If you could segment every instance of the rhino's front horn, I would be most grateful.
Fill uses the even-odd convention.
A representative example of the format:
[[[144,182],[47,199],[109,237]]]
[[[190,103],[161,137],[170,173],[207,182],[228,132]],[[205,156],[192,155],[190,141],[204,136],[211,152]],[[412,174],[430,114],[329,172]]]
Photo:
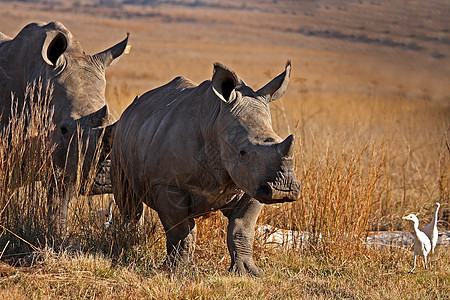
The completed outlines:
[[[106,105],[97,111],[83,117],[77,120],[78,124],[82,127],[88,127],[93,128],[97,127],[102,126],[105,118],[106,118],[107,114],[107,107]]]
[[[291,135],[288,136],[284,141],[277,145],[277,151],[281,157],[292,158],[294,157],[294,150],[295,140],[295,136],[291,134]]]

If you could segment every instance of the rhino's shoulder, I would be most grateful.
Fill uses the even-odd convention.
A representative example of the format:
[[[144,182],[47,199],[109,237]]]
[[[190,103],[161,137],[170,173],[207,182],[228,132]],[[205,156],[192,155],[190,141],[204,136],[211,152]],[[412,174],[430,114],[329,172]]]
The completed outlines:
[[[175,77],[172,81],[167,84],[167,88],[173,89],[182,91],[188,88],[191,88],[196,87],[196,84],[192,81],[182,76]]]
[[[181,103],[191,103],[195,96],[198,92],[199,86],[187,78],[179,76],[164,85],[151,90],[136,98],[134,100],[127,108],[122,115],[120,122],[125,123],[136,119],[145,120],[151,117],[154,118],[162,118],[172,111],[174,107],[178,106]],[[154,114],[158,112],[158,117]]]
[[[168,83],[157,88],[150,90],[134,101],[140,101],[145,100],[147,101],[158,96],[159,102],[164,102],[164,100],[171,101],[170,99],[175,96],[181,94],[183,91],[197,87],[193,82],[186,78],[180,76],[173,79],[173,80]]]

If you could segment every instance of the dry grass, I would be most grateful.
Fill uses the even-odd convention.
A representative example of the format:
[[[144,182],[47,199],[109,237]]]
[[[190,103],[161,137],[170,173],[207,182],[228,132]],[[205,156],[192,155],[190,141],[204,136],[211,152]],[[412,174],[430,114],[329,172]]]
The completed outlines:
[[[45,298],[110,298],[116,299],[133,298],[183,299],[206,298],[221,299],[300,298],[310,299],[337,298],[368,299],[377,298],[401,298],[444,299],[449,292],[448,269],[449,258],[447,253],[441,251],[432,271],[419,270],[416,274],[409,274],[404,271],[410,268],[410,257],[405,256],[404,250],[388,249],[369,251],[362,256],[340,261],[329,260],[325,257],[288,252],[277,251],[259,259],[259,264],[265,271],[261,278],[239,277],[230,275],[219,269],[184,269],[181,273],[169,274],[154,269],[149,272],[133,264],[122,265],[113,263],[110,258],[100,255],[61,252],[57,254],[50,249],[43,249],[34,259],[33,265],[26,268],[15,268],[2,264],[0,268],[2,276],[0,283],[1,292],[0,299]]]
[[[47,142],[53,128],[51,120],[53,112],[47,108],[51,98],[52,89],[41,82],[29,85],[26,92],[25,99],[27,105],[19,106],[17,98],[12,96],[13,105],[11,122],[0,134],[1,138],[0,153],[0,216],[2,231],[0,237],[3,245],[6,241],[3,236],[7,229],[14,230],[14,233],[24,239],[34,238],[41,239],[49,232],[47,208],[47,191],[53,175],[51,161],[51,153],[54,147]],[[9,247],[20,253],[24,249],[17,244],[24,244],[18,239],[16,244],[13,240]],[[24,247],[29,249],[27,243]]]
[[[409,224],[401,222],[401,216],[411,212],[417,213],[422,226],[430,221],[434,202],[441,202],[439,229],[450,229],[449,201],[450,197],[450,98],[447,81],[449,77],[448,18],[441,13],[449,7],[446,1],[372,1],[368,3],[323,1],[279,1],[277,5],[270,1],[248,2],[244,10],[240,1],[230,1],[223,11],[211,0],[209,6],[196,8],[167,4],[150,7],[125,6],[114,8],[78,7],[76,13],[56,5],[44,12],[39,4],[0,3],[1,31],[13,36],[28,21],[60,19],[90,54],[107,48],[131,32],[132,51],[108,71],[107,100],[117,117],[136,96],[181,74],[198,82],[211,78],[212,62],[219,61],[228,65],[252,87],[258,88],[282,71],[285,61],[291,59],[294,67],[287,95],[271,105],[274,129],[283,137],[290,133],[296,134],[296,157],[297,173],[302,185],[302,200],[295,203],[265,207],[257,223],[310,232],[316,237],[300,249],[281,249],[265,244],[262,237],[257,236],[254,247],[255,259],[264,272],[261,278],[239,278],[228,274],[229,257],[225,242],[227,220],[219,213],[197,219],[198,237],[194,266],[170,275],[158,269],[165,258],[164,234],[155,214],[150,211],[143,227],[135,232],[122,226],[116,210],[111,228],[105,229],[96,212],[106,207],[109,197],[78,197],[71,202],[69,236],[60,237],[49,232],[45,218],[45,184],[39,189],[27,188],[15,195],[7,182],[11,180],[34,181],[36,165],[24,170],[19,167],[30,139],[18,140],[14,146],[2,146],[0,184],[2,225],[32,243],[34,249],[4,230],[0,234],[0,298],[10,299],[59,297],[64,298],[408,298],[445,299],[450,293],[448,268],[450,257],[446,248],[439,248],[432,270],[418,269],[417,274],[407,274],[414,254],[404,249],[368,249],[362,242],[369,230],[410,230]],[[29,162],[46,163],[30,157]],[[408,49],[416,45],[422,50]]]

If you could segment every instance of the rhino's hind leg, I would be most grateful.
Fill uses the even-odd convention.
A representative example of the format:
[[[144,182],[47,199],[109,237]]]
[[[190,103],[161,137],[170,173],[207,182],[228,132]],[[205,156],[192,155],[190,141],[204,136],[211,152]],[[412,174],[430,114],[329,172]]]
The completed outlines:
[[[136,224],[142,216],[143,210],[143,203],[135,194],[131,189],[127,180],[123,174],[118,178],[114,177],[114,183],[118,183],[120,184],[115,184],[113,189],[115,202],[118,207],[121,214],[126,223],[131,223]]]
[[[116,198],[115,196],[115,202],[117,205],[121,214],[123,217],[126,223],[129,223],[138,224],[143,212],[143,204],[141,200],[133,195],[127,195],[126,197],[122,198]]]
[[[154,188],[152,195],[155,210],[157,211],[164,228],[166,235],[167,258],[164,266],[171,270],[182,265],[188,265],[192,263],[192,258],[194,251],[197,232],[197,228],[194,219],[189,216],[189,209],[190,197],[183,191],[174,187],[160,186]]]
[[[227,235],[227,244],[231,259],[231,265],[229,271],[240,275],[247,274],[258,276],[260,271],[253,261],[253,245],[256,221],[262,208],[262,204],[257,201],[246,194],[236,203],[234,207],[227,207],[221,210],[229,220]]]

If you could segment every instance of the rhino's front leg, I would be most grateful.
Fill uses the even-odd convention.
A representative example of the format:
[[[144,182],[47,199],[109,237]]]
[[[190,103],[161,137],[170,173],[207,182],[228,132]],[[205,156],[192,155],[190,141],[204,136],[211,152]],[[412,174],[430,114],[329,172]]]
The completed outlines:
[[[56,188],[56,183],[51,183],[48,192],[47,196],[48,206],[48,220],[50,229],[53,233],[62,234],[67,234],[68,224],[68,214],[70,201],[73,195],[73,187],[62,185],[61,191]]]
[[[180,264],[187,264],[191,263],[194,251],[197,232],[197,228],[194,219],[189,216],[189,210],[190,198],[187,193],[175,187],[159,186],[153,190],[153,200],[155,209],[158,213],[166,234],[167,258],[165,265],[171,269]]]
[[[253,261],[253,245],[256,221],[262,208],[262,204],[246,194],[244,194],[234,207],[227,207],[221,210],[229,220],[227,235],[227,244],[231,259],[231,265],[229,271],[240,275],[247,274],[258,276],[260,271]]]
[[[171,269],[180,265],[188,265],[192,263],[192,259],[195,247],[196,236],[197,232],[197,228],[194,219],[190,219],[177,225],[169,225],[165,222],[163,222],[166,234],[166,240],[167,253],[168,255],[165,264]]]

